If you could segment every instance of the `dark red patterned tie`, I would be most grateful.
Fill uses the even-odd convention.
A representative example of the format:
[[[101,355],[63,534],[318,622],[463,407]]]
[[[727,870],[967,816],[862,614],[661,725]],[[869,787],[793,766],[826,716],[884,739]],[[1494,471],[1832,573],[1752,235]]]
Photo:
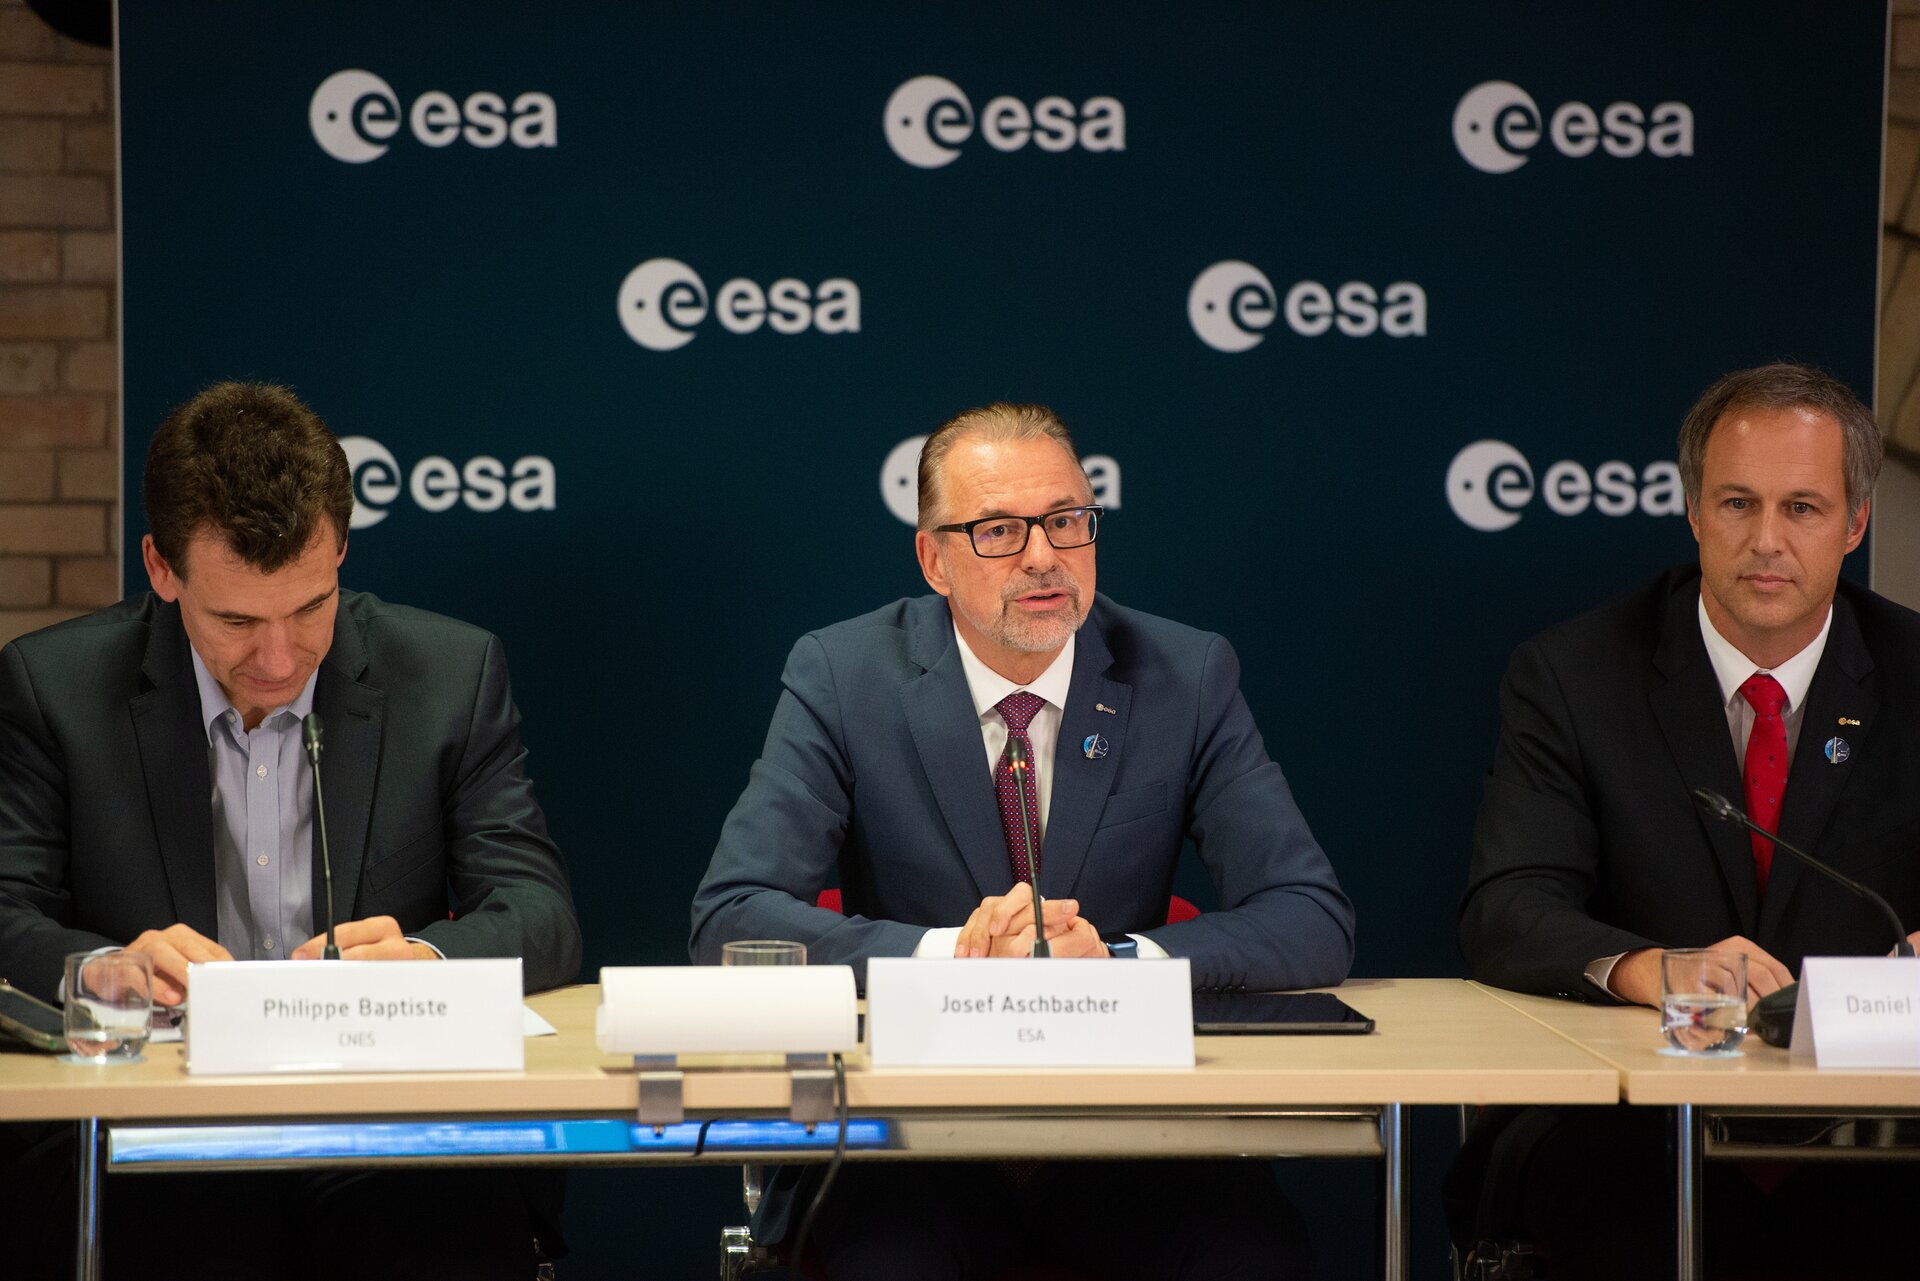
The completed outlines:
[[[995,771],[995,785],[1015,884],[1029,880],[1026,833],[1020,818],[1019,786],[1003,752]],[[1010,741],[1017,739],[1025,749],[1029,760],[1033,761],[1033,748],[1027,732],[1031,721],[1045,702],[1040,696],[1021,690],[1007,695],[996,706],[1006,726]],[[1034,771],[1029,770],[1026,787],[1028,816],[1033,833],[1039,833],[1038,786]],[[1037,874],[1040,851],[1036,846],[1033,869]]]
[[[1745,753],[1744,772],[1745,797],[1749,818],[1758,825],[1777,832],[1789,765],[1785,723],[1781,712],[1786,702],[1786,693],[1774,677],[1757,671],[1738,690],[1756,713]],[[1766,892],[1774,843],[1756,834],[1750,834],[1757,881],[1762,896]]]

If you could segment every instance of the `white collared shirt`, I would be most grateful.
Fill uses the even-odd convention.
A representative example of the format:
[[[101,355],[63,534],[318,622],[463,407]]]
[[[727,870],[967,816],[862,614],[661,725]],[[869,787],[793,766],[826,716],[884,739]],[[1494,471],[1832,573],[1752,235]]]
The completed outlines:
[[[1043,838],[1047,827],[1058,738],[1072,677],[1075,641],[1071,635],[1055,658],[1036,679],[1023,685],[1012,682],[989,667],[974,653],[956,627],[954,634],[969,692],[980,725],[986,769],[985,784],[991,790],[995,771],[1009,733],[997,705],[1009,694],[1023,689],[1045,700],[1027,728],[1035,768],[1040,831]],[[951,958],[962,926],[930,928],[915,948],[914,957]],[[1163,959],[1167,954],[1157,943],[1135,934],[1141,959]],[[1007,880],[1013,879],[1010,864]]]
[[[1697,603],[1698,625],[1722,695],[1737,766],[1744,776],[1744,757],[1756,714],[1739,689],[1756,672],[1771,674],[1781,686],[1787,699],[1784,715],[1788,758],[1791,762],[1804,718],[1805,700],[1829,635],[1832,613],[1831,604],[1818,634],[1807,646],[1774,669],[1759,668],[1714,627],[1701,596]],[[1588,980],[1610,993],[1609,981],[1612,970],[1625,952],[1593,961],[1584,969]]]

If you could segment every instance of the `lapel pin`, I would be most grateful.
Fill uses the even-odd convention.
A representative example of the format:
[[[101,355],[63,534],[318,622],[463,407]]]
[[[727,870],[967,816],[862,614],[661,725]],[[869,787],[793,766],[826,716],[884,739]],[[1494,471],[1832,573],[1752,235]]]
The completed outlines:
[[[1117,714],[1117,709],[1108,706],[1103,703],[1096,702],[1095,711],[1111,715]]]
[[[1824,745],[1824,754],[1831,764],[1838,765],[1843,763],[1850,757],[1850,747],[1846,740],[1837,736],[1828,740]]]
[[[1857,719],[1844,716],[1838,717],[1838,723],[1843,726],[1861,726],[1861,721]]]
[[[1090,760],[1102,758],[1108,754],[1109,748],[1108,740],[1096,733],[1087,737],[1082,745],[1085,756]]]

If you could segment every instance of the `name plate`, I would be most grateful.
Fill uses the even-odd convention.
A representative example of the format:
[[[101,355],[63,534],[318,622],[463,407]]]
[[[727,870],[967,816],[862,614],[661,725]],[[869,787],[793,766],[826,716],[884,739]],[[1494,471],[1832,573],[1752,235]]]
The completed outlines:
[[[269,961],[199,963],[189,967],[189,1011],[184,1034],[188,1072],[199,1075],[274,1073],[523,1070],[524,1062],[521,961],[515,958],[482,960],[301,962]]]
[[[1817,1067],[1866,1068],[1920,1068],[1920,958],[1870,957],[1809,957],[1803,961],[1790,1054],[1813,1059]]]
[[[1194,1061],[1190,964],[1187,960],[874,958],[867,963],[868,1039],[873,1066],[968,1067],[1193,1067]]]

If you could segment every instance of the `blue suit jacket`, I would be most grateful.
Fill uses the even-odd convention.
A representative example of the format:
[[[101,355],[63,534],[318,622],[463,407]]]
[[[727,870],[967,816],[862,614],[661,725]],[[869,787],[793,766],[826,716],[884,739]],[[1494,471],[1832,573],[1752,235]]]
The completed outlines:
[[[1080,632],[1056,759],[1040,879],[1043,896],[1078,898],[1082,914],[1104,932],[1144,933],[1173,955],[1188,957],[1196,987],[1271,989],[1338,983],[1352,959],[1353,911],[1263,743],[1239,688],[1238,662],[1225,639],[1096,599]],[[804,636],[791,652],[764,750],[726,824],[693,904],[692,957],[712,964],[727,940],[769,937],[804,941],[816,963],[863,965],[867,957],[910,955],[928,927],[960,925],[984,897],[1006,893],[1012,882],[1008,853],[947,601],[927,595]],[[1191,837],[1219,893],[1222,909],[1173,926],[1164,923],[1176,860]],[[845,916],[813,905],[837,865]],[[1094,733],[1108,741],[1107,755],[1091,760],[1080,747]]]

